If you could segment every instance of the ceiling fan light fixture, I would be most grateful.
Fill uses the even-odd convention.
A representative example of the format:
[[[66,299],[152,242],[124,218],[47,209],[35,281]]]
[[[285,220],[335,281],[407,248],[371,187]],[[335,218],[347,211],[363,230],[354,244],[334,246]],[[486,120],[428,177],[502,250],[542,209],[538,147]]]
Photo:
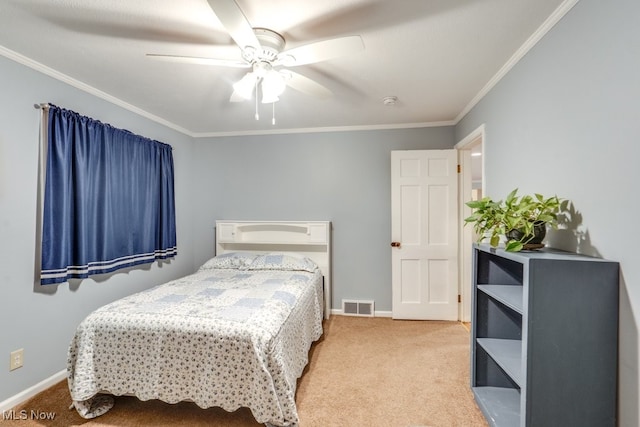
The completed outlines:
[[[254,89],[257,82],[258,77],[254,72],[249,72],[239,81],[233,85],[234,91],[243,98],[248,100],[252,98]]]
[[[279,101],[279,97],[275,95],[271,94],[267,94],[263,92],[262,103],[265,104],[270,103],[274,103]]]
[[[279,101],[279,96],[283,93],[286,87],[285,77],[276,71],[271,69],[272,70],[267,71],[262,79],[261,84],[263,96],[262,103],[271,103]]]

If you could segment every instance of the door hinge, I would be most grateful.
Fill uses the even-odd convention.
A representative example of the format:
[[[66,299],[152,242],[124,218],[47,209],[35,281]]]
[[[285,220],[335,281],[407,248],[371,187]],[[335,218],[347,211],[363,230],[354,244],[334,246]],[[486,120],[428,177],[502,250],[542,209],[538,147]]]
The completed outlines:
[[[462,302],[461,297],[460,293],[459,295],[458,293],[458,303],[461,303]]]
[[[461,173],[461,169],[462,169],[460,164],[458,164],[457,167],[457,173]]]

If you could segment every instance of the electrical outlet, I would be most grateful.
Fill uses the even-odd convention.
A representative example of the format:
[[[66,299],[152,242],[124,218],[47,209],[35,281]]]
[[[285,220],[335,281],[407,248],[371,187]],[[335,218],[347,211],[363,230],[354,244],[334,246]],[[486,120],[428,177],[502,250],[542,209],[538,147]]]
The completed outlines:
[[[24,360],[24,351],[23,349],[19,349],[10,353],[10,371],[12,371],[19,368],[23,366]]]

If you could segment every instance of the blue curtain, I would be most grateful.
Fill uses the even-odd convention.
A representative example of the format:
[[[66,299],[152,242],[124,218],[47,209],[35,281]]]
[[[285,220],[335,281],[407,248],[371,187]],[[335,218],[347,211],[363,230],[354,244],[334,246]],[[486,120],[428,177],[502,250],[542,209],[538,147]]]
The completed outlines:
[[[71,111],[51,105],[48,114],[46,168],[43,211],[41,285],[66,282],[71,278],[85,278],[94,274],[110,273],[119,269],[173,257],[177,254],[176,241],[173,158],[171,146],[115,128]]]

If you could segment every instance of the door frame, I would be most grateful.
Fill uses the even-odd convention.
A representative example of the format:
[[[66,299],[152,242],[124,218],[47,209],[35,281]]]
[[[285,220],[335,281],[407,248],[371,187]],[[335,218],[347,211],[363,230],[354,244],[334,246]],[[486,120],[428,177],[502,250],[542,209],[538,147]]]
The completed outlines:
[[[472,177],[471,160],[470,152],[473,147],[482,143],[482,156],[481,160],[482,168],[482,194],[485,194],[485,146],[486,142],[485,131],[485,125],[482,124],[457,143],[454,148],[458,150],[458,159],[460,167],[459,182],[459,235],[459,293],[461,300],[459,307],[459,319],[463,322],[471,322],[471,316],[472,284],[472,259],[471,247],[474,241],[473,232],[472,227],[465,227],[464,222],[464,218],[468,217],[471,213],[471,209],[466,206],[466,198],[465,194],[469,194],[471,190]]]

